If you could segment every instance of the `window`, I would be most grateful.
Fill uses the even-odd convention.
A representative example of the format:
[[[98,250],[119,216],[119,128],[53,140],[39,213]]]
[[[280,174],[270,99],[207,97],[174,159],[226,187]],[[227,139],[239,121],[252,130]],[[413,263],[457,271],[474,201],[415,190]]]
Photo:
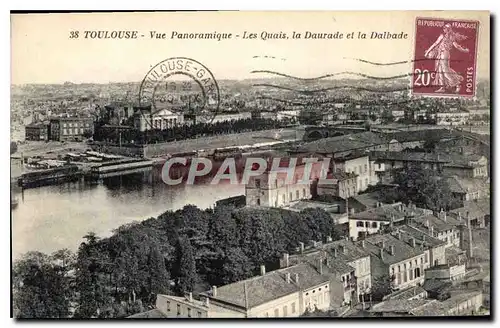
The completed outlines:
[[[408,278],[407,273],[407,271],[404,271],[403,274],[403,282],[406,283],[408,279],[406,278]]]
[[[167,312],[170,312],[170,301],[167,301]]]
[[[366,174],[367,170],[367,164],[364,164],[364,171]]]
[[[67,124],[65,123],[63,123],[63,127],[67,127]]]
[[[296,311],[296,305],[295,304],[297,303],[293,302],[291,305],[291,313],[295,313]]]
[[[266,317],[269,317],[269,312],[266,312]]]
[[[365,222],[365,227],[369,228],[367,227],[369,227],[369,222]]]
[[[260,206],[261,204],[260,198],[257,198],[257,205]]]
[[[287,310],[287,306],[286,304],[283,308],[283,316],[286,317],[287,316],[288,308]]]
[[[306,190],[304,187],[303,192],[303,198],[306,198]]]
[[[410,281],[414,279],[413,274],[414,273],[413,270],[410,270],[409,273],[409,279]]]
[[[181,309],[180,304],[177,304],[177,315],[180,315],[181,313]]]
[[[255,184],[256,188],[260,188],[261,184],[259,183],[261,182],[260,179],[255,179]]]
[[[85,127],[89,127],[89,123],[85,123]]]
[[[357,221],[356,224],[357,227],[363,227],[364,226],[362,221]]]
[[[368,178],[365,178],[365,186],[368,186]]]
[[[377,222],[372,222],[372,228],[377,228]]]
[[[279,317],[279,309],[275,309],[274,311],[274,315],[275,317]]]
[[[63,135],[67,135],[67,129],[63,129]]]
[[[191,317],[191,308],[188,307],[187,309],[188,317]]]
[[[359,165],[359,172],[361,175],[362,171],[362,165]]]
[[[83,128],[80,128],[80,134],[83,134],[84,130]]]
[[[354,173],[357,174],[357,167],[354,168]]]
[[[425,263],[428,263],[429,262],[428,258],[428,254],[426,252],[425,255]]]
[[[296,190],[296,199],[299,199],[300,197],[300,195],[299,190]]]
[[[285,194],[283,194],[282,197],[282,203],[285,203],[286,202],[285,198]]]
[[[421,276],[420,269],[421,268],[416,268],[415,271],[415,278],[417,278]]]
[[[398,266],[397,269],[398,267],[398,272],[401,272],[401,269],[399,264]]]

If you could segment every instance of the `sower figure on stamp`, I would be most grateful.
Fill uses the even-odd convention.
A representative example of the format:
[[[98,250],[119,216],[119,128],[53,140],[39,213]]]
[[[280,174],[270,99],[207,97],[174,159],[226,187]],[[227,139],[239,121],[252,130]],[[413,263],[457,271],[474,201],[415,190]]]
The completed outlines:
[[[450,88],[455,88],[455,93],[459,93],[461,87],[461,83],[464,78],[452,69],[450,65],[450,51],[453,47],[462,52],[469,53],[469,49],[463,47],[456,42],[465,40],[467,37],[452,30],[450,24],[446,24],[443,29],[443,33],[438,38],[428,49],[425,53],[425,57],[431,59],[435,59],[435,76],[432,85],[439,86],[441,87],[434,92],[444,92]]]

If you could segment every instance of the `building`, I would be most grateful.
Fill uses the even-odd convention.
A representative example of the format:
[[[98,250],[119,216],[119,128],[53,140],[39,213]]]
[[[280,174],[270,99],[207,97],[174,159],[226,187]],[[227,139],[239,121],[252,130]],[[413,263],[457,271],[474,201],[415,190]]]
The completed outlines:
[[[332,224],[336,225],[340,225],[348,223],[348,214],[346,211],[345,202],[341,201],[333,203],[330,203],[312,200],[298,200],[290,203],[282,207],[283,209],[295,212],[300,212],[306,209],[310,208],[314,208],[321,209],[328,213],[332,219]]]
[[[399,290],[396,291],[390,294],[385,296],[382,301],[390,300],[394,300],[409,301],[421,299],[426,299],[428,295],[427,291],[423,288],[421,286],[417,285],[418,286],[412,286],[405,289]]]
[[[32,123],[25,126],[25,138],[26,140],[35,141],[47,141],[48,139],[49,124],[47,123]]]
[[[476,155],[470,154],[470,155],[451,153],[446,155],[447,161],[443,168],[443,173],[447,175],[455,175],[460,177],[469,178],[483,178],[488,177],[488,161],[486,157],[481,155]]]
[[[189,293],[186,297],[158,294],[156,301],[156,308],[164,317],[171,318],[204,318],[213,317],[219,309],[215,306],[210,306],[210,303],[208,299],[202,301],[194,299],[192,293]]]
[[[436,301],[432,303],[428,303],[423,306],[415,308],[411,311],[411,314],[417,316],[455,316],[478,315],[483,304],[483,297],[482,293],[479,289],[478,291],[470,291],[458,293],[443,301]]]
[[[168,109],[153,110],[151,106],[134,106],[134,116],[133,114],[134,127],[140,131],[144,131],[154,129],[161,130],[170,129],[184,124],[184,115],[175,112]]]
[[[334,271],[345,270],[345,276],[342,282],[344,287],[340,292],[333,293],[334,288],[331,289],[331,304],[339,306],[342,304],[356,303],[364,301],[368,301],[371,290],[371,279],[370,256],[369,252],[363,247],[364,243],[355,243],[346,239],[335,241],[317,245],[311,249],[304,249],[298,254],[290,255],[284,254],[280,261],[280,267],[285,267],[304,262],[314,263],[319,260],[329,261],[327,267]],[[331,276],[331,282],[332,287],[338,280],[338,276]],[[351,281],[351,285],[346,283]],[[352,283],[355,285],[353,289]]]
[[[358,177],[355,173],[349,172],[345,172],[339,171],[334,174],[330,174],[329,178],[335,179],[335,183],[329,184],[317,184],[317,195],[330,195],[344,199],[351,197],[358,194]]]
[[[460,222],[466,221],[464,223],[473,227],[484,227],[490,225],[490,214],[491,202],[490,198],[483,199],[464,201],[462,207],[449,211],[449,216]]]
[[[436,124],[438,125],[459,126],[469,124],[470,114],[468,111],[457,111],[459,110],[451,111],[452,110],[445,112],[440,112],[435,114]]]
[[[322,263],[318,261],[318,264],[302,263],[270,272],[265,272],[265,267],[261,265],[261,275],[220,287],[213,287],[212,290],[201,294],[204,297],[208,298],[210,306],[214,305],[222,309],[217,315],[231,318],[272,317],[298,317],[307,311],[322,310],[328,310],[330,306],[330,282],[329,277],[322,274]]]
[[[343,186],[344,186],[343,193],[344,195],[354,195],[367,189],[371,182],[370,162],[369,157],[365,154],[357,152],[347,154],[333,158],[331,164],[331,171],[335,174],[347,173],[348,175],[344,177]],[[356,188],[349,184],[353,175],[355,175],[357,181]]]
[[[465,201],[481,199],[490,197],[490,183],[489,178],[466,178],[455,176],[445,178],[449,186],[451,191],[454,198],[461,203]]]
[[[303,179],[306,165],[299,162],[292,171],[287,170],[289,163],[289,159],[282,159],[279,168],[275,167],[273,168],[270,162],[265,172],[258,176],[251,176],[245,186],[246,204],[252,206],[280,207],[285,206],[294,201],[311,198],[312,186],[311,180],[313,181],[321,176],[322,166],[321,162],[316,163],[312,166],[309,180],[303,181]],[[292,179],[288,180],[288,173],[290,172]]]
[[[465,263],[454,265],[446,264],[442,264],[428,268],[425,272],[425,279],[447,280],[452,281],[459,280],[465,277],[466,272]]]
[[[418,208],[414,206],[406,206],[399,202],[392,204],[386,204],[378,203],[377,206],[358,213],[354,212],[352,208],[349,217],[349,236],[354,240],[366,238],[369,235],[377,233],[381,231],[386,227],[393,225],[402,225],[410,218],[432,213],[432,211]]]
[[[370,159],[373,163],[374,172],[376,177],[376,182],[387,183],[392,182],[394,170],[406,170],[412,166],[416,165],[420,165],[426,169],[427,169],[442,173],[444,166],[450,161],[443,156],[437,153],[413,152],[370,152]]]
[[[413,227],[433,237],[446,242],[446,247],[457,246],[455,247],[460,247],[461,234],[460,233],[460,226],[465,223],[448,215],[443,211],[435,214],[430,214],[422,216],[417,216],[408,221],[408,225]]]
[[[252,118],[252,113],[250,112],[243,112],[239,113],[221,113],[217,114],[214,116],[197,116],[196,120],[198,124],[199,123],[209,123],[213,124],[217,123],[228,122],[243,120]]]
[[[370,252],[372,279],[372,288],[375,300],[380,299],[398,289],[404,289],[410,286],[415,286],[424,282],[424,272],[431,264],[429,256],[429,252],[419,247],[415,244],[409,243],[390,234],[378,234],[367,237],[365,241],[366,249]]]
[[[58,118],[53,118],[50,120],[49,131],[49,136],[50,140],[59,141],[80,141],[84,140],[87,136],[87,134],[91,136],[94,132],[94,128],[93,119],[88,117],[62,117]]]
[[[349,209],[353,209],[355,213],[356,212],[362,212],[371,208],[376,208],[379,204],[386,205],[383,201],[384,201],[384,197],[380,191],[374,191],[372,192],[366,192],[362,194],[351,196],[348,200],[348,205]]]

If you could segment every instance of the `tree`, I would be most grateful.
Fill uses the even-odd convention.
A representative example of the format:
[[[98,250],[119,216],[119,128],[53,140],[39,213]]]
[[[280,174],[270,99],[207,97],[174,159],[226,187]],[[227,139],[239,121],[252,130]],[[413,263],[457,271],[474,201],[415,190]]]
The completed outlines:
[[[87,130],[84,130],[83,134],[82,134],[84,138],[88,139],[92,137],[93,135],[92,131],[89,129],[85,129]]]
[[[417,206],[430,209],[434,211],[449,210],[457,207],[457,202],[454,198],[447,182],[439,176],[436,171],[427,169],[420,165],[412,165],[405,170],[395,171],[394,183],[399,186],[394,189],[382,194],[385,203],[391,203],[395,201],[401,201],[404,203],[414,202]]]
[[[67,272],[60,271],[58,266],[54,265],[54,258],[39,252],[30,252],[14,263],[13,270],[13,294],[14,316],[18,318],[65,318],[69,317],[70,299],[70,284]]]
[[[194,251],[190,242],[186,237],[179,237],[177,245],[176,278],[177,281],[176,286],[176,291],[180,296],[187,292],[192,292],[196,283],[197,279],[196,264],[194,256]]]

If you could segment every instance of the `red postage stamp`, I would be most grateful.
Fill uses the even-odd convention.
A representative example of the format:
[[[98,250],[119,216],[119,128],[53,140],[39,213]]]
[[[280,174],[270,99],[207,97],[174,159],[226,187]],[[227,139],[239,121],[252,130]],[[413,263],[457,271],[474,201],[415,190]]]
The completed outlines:
[[[417,95],[448,96],[457,96],[474,97],[476,90],[476,73],[477,45],[479,25],[479,21],[453,20],[430,18],[416,18],[414,59],[412,79],[412,94]]]

